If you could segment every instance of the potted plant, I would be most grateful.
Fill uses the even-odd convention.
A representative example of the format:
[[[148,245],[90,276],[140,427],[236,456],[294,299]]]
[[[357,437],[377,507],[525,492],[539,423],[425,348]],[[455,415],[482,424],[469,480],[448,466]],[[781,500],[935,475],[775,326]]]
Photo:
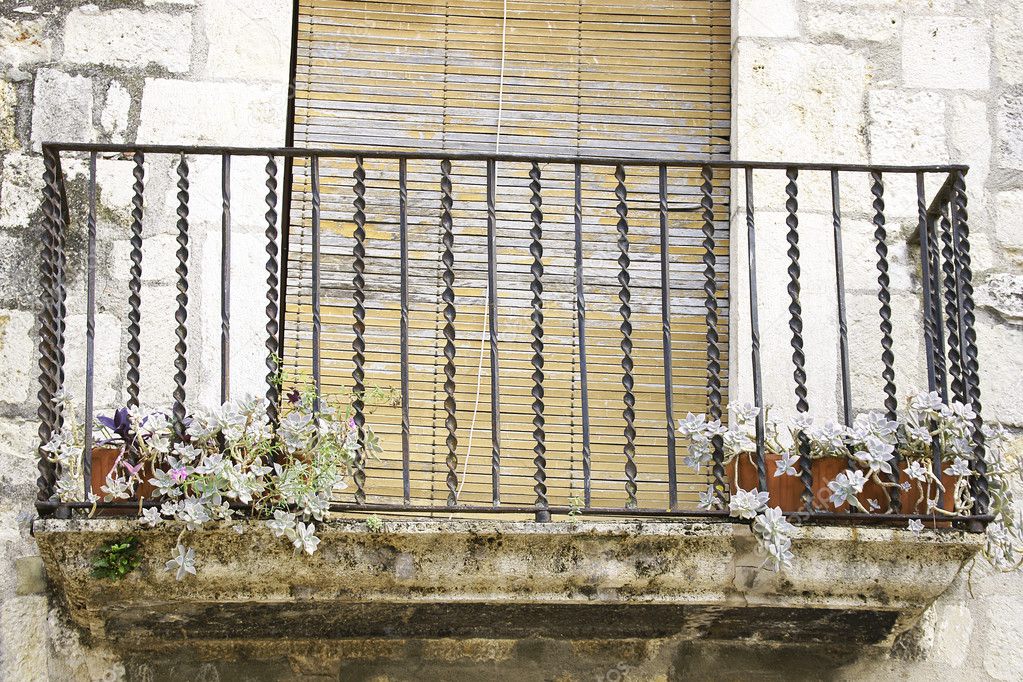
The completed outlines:
[[[89,494],[88,501],[127,499],[136,491],[148,490],[146,504],[139,498],[141,523],[151,526],[172,520],[183,524],[175,550],[167,566],[180,580],[196,572],[196,553],[184,544],[184,534],[207,523],[231,521],[240,509],[263,521],[274,535],[285,539],[299,552],[314,553],[319,542],[315,525],[326,518],[334,491],[344,487],[360,441],[344,406],[302,395],[286,403],[284,416],[274,428],[270,423],[262,399],[232,401],[214,410],[195,412],[186,419],[186,437],[177,440],[165,412],[155,412],[144,417],[128,410],[123,417],[100,422],[111,443],[134,443],[133,461],[116,457],[98,492]],[[58,468],[57,495],[63,503],[81,499],[81,455],[83,426],[63,427],[44,448]],[[364,454],[372,456],[379,450],[378,440],[367,427],[363,439]],[[108,435],[119,429],[120,436]]]
[[[817,425],[811,417],[802,414],[783,425],[769,418],[769,412],[765,411],[765,464],[768,494],[785,513],[805,510],[803,498],[805,487],[800,475],[800,451],[803,446],[811,459],[813,507],[820,511],[836,511],[844,505],[862,513],[888,509],[894,491],[898,488],[902,510],[907,513],[931,513],[944,496],[947,507],[964,506],[965,478],[969,475],[967,443],[973,417],[972,410],[963,405],[944,406],[934,393],[915,395],[905,416],[893,422],[876,411],[858,416],[849,428],[830,421]],[[696,469],[711,463],[714,437],[721,437],[730,491],[758,488],[756,445],[753,434],[760,409],[749,405],[730,407],[731,426],[707,421],[703,415],[690,415],[680,423],[680,432],[690,440],[687,462]],[[944,456],[941,476],[933,472],[933,443],[937,441]],[[851,482],[857,493],[836,497],[831,482]],[[893,480],[896,455],[901,463],[898,481]]]
[[[765,446],[769,453],[764,460],[775,469],[768,472],[767,490],[759,490],[755,464],[756,445],[752,435],[760,408],[748,405],[730,409],[732,417],[730,427],[691,413],[680,423],[680,434],[689,441],[685,462],[698,472],[712,462],[714,438],[720,438],[728,471],[730,495],[712,486],[699,496],[701,509],[727,508],[731,516],[748,520],[775,568],[785,567],[791,559],[791,527],[785,515],[803,511],[798,449],[802,443],[812,458],[814,510],[877,512],[877,519],[884,522],[892,492],[898,488],[904,513],[929,516],[931,526],[947,525],[957,517],[973,513],[974,502],[970,489],[975,412],[961,403],[944,404],[938,394],[923,392],[909,399],[907,412],[894,421],[879,413],[861,414],[849,428],[829,422],[817,427],[805,414],[790,421],[784,429],[767,419]],[[988,446],[985,455],[993,521],[987,526],[988,544],[984,554],[997,568],[1015,568],[1023,561],[1023,521],[1015,514],[1011,480],[1023,478],[1018,458],[1003,455],[1007,439],[1003,429],[984,427]],[[940,475],[933,471],[933,446],[938,445],[943,456]],[[925,527],[923,518],[909,520],[910,530],[919,531]]]

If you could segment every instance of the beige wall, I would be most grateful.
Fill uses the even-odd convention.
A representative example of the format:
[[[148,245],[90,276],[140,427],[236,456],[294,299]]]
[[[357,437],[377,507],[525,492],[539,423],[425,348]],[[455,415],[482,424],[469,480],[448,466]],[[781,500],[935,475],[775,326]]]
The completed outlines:
[[[127,670],[99,641],[83,647],[45,595],[29,527],[35,490],[35,321],[41,164],[37,144],[49,139],[241,144],[283,143],[290,12],[285,0],[130,0],[93,6],[75,2],[5,3],[0,28],[0,149],[0,543],[0,642],[5,679],[119,679]],[[973,168],[968,176],[984,401],[987,416],[1023,428],[1017,353],[1023,346],[1021,291],[1023,242],[1016,218],[1023,209],[1023,62],[1018,27],[1023,24],[1023,3],[1018,0],[735,0],[734,141],[736,158],[898,162],[966,162]],[[846,679],[958,677],[1008,680],[1023,677],[1023,625],[1017,606],[1023,589],[1021,579],[991,576],[979,568],[972,574],[973,598],[967,592],[965,578],[894,651],[843,669]],[[109,405],[122,401],[123,336],[127,208],[130,200],[130,163],[106,158],[100,162],[101,250],[99,403]],[[198,377],[215,375],[217,288],[216,284],[217,205],[193,204],[194,317],[211,321],[193,332],[190,362]],[[146,258],[148,315],[161,316],[173,294],[173,167],[151,168],[146,203],[154,233]],[[901,288],[895,305],[915,292],[912,259],[904,245],[915,215],[903,189],[891,187],[893,281]],[[260,204],[237,205],[238,278],[262,269]],[[156,332],[142,343],[155,350],[143,365],[143,391],[166,392],[170,325],[149,324]],[[813,356],[811,398],[821,411],[836,410],[835,352]],[[628,654],[602,656],[611,675],[616,659],[645,679],[684,674],[686,664],[648,650],[652,664],[639,664]],[[823,183],[806,178],[801,187],[804,226],[831,227]],[[468,673],[481,659],[498,666],[510,644],[479,645],[436,674]],[[859,405],[877,398],[873,353],[865,343],[863,355],[854,355]],[[851,276],[850,308],[865,318],[875,313],[869,278]],[[825,277],[830,241],[807,233],[804,252],[819,255],[806,277]],[[808,338],[831,339],[835,311],[822,303],[807,324]],[[258,383],[260,361],[239,345],[235,349],[240,383]],[[260,168],[238,165],[235,196],[261,187]],[[866,182],[843,189],[848,206],[857,195],[865,201],[847,230],[866,229]],[[239,329],[258,330],[262,308],[258,301],[236,310]],[[195,193],[218,182],[215,166],[193,164]],[[766,234],[781,238],[781,202],[761,219]],[[766,368],[773,381],[787,382],[785,339],[778,337],[780,363]],[[764,300],[764,324],[784,324],[785,308]],[[901,386],[921,384],[919,365],[899,366]],[[766,286],[785,275],[772,257],[761,266]],[[68,166],[72,194],[83,190],[84,165]],[[782,198],[784,179],[765,175],[757,185]],[[749,333],[737,299],[735,343]],[[81,338],[71,338],[70,362],[81,362]],[[849,250],[872,250],[869,241],[850,236]],[[736,386],[749,385],[741,362],[734,362]],[[208,380],[198,386],[199,395],[213,397],[216,385]],[[81,322],[81,299],[70,301],[70,315]],[[764,665],[783,666],[785,658],[766,657]],[[742,259],[733,268],[742,292]],[[545,668],[522,667],[523,675],[541,674]],[[732,358],[747,358],[746,350],[736,346]]]
[[[1023,345],[1023,233],[1018,228],[1023,192],[1023,67],[1018,30],[1023,23],[1023,3],[1015,0],[734,0],[733,103],[734,158],[904,164],[968,163],[967,181],[984,415],[1016,429],[1023,427],[1023,378],[1018,357]],[[962,584],[938,602],[918,630],[890,655],[849,668],[848,677],[866,679],[947,678],[1008,680],[1023,677],[1023,622],[1017,608],[1023,589],[1020,576],[993,576],[979,566],[972,572],[973,598]],[[840,402],[830,187],[826,174],[804,173],[800,179],[800,227],[803,252],[803,296],[811,412],[823,418],[838,418]],[[846,177],[841,186],[854,405],[858,410],[881,407],[880,338],[869,177],[861,174]],[[758,277],[766,401],[791,410],[793,384],[787,333],[769,334],[767,330],[787,330],[784,173],[757,173]],[[920,314],[919,260],[906,243],[916,228],[915,179],[887,176],[886,192],[895,333],[896,383],[902,393],[925,387]],[[748,301],[733,305],[733,397],[750,393]],[[746,290],[745,213],[741,184],[736,184],[733,291]]]

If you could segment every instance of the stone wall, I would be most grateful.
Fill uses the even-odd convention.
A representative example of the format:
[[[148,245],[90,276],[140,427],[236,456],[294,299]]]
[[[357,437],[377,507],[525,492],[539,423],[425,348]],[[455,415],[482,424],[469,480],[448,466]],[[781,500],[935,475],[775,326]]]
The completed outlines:
[[[970,166],[967,180],[973,263],[978,305],[977,330],[985,417],[1018,429],[1023,426],[1019,353],[1023,348],[1023,246],[1018,216],[1023,206],[1023,48],[1018,32],[1023,23],[1023,1],[1005,0],[733,0],[733,155],[743,159],[788,159],[905,164],[964,163]],[[842,677],[865,679],[948,678],[1009,680],[1023,677],[1023,619],[1015,607],[1023,594],[1023,581],[1017,576],[991,575],[980,567],[937,603],[918,629],[892,652],[845,669]],[[830,277],[834,264],[831,235],[830,187],[826,178],[805,173],[800,182],[800,226],[806,265],[804,286],[811,412],[831,418],[839,416],[836,312]],[[874,331],[852,339],[853,398],[857,409],[880,405],[880,338],[868,178],[864,175],[842,182],[849,324]],[[892,273],[897,384],[902,392],[926,386],[919,312],[919,260],[906,245],[917,224],[914,180],[887,176],[886,198]],[[759,267],[762,324],[786,324],[784,245],[784,173],[756,176],[757,200],[777,206],[775,214],[758,212],[758,229],[778,255]],[[764,338],[766,392],[791,404],[792,377],[786,337]],[[733,306],[733,391],[750,390],[747,306]],[[745,207],[736,200],[734,290],[745,288]]]
[[[0,473],[0,645],[3,651],[3,680],[64,680],[119,679],[125,667],[97,641],[83,647],[47,599],[29,523],[34,514],[36,405],[37,376],[35,348],[42,164],[39,145],[45,140],[258,145],[281,145],[284,141],[292,2],[285,0],[108,0],[97,2],[0,2],[0,148]],[[99,159],[96,402],[100,411],[125,402],[124,384],[132,161],[105,155]],[[147,159],[143,264],[142,394],[155,404],[169,401],[172,374],[175,225],[175,160],[165,156]],[[190,317],[190,393],[205,403],[216,402],[219,352],[219,161],[213,159],[191,162]],[[265,278],[262,230],[263,159],[238,159],[233,167],[234,221],[234,290],[245,293],[247,283]],[[68,242],[68,376],[81,380],[84,363],[84,201],[87,167],[83,159],[65,162],[70,203],[76,207]],[[259,387],[263,371],[258,345],[244,342],[259,335],[265,302],[254,296],[236,296],[233,311],[233,380],[239,393]],[[85,387],[72,383],[68,391],[81,401]]]
[[[83,642],[48,597],[29,526],[35,489],[35,351],[41,142],[48,139],[256,145],[283,143],[291,3],[284,0],[105,0],[92,4],[54,0],[0,1],[0,444],[0,644],[4,679],[84,680],[142,676],[145,660],[106,650],[103,642]],[[1009,0],[735,0],[734,139],[736,158],[901,162],[965,162],[971,166],[968,182],[977,292],[980,358],[986,415],[1023,428],[1022,377],[1015,354],[1023,347],[1023,237],[1016,221],[1023,204],[1023,1]],[[342,655],[315,645],[284,652],[270,646],[243,654],[272,656],[274,663],[245,669],[253,678],[390,676],[465,677],[477,670],[522,679],[545,677],[679,679],[732,665],[733,674],[816,676],[824,659],[843,679],[919,679],[953,674],[970,679],[1016,679],[1023,675],[1023,624],[1018,607],[1023,580],[989,575],[979,568],[972,573],[972,597],[965,577],[893,651],[851,662],[797,652],[711,649],[676,643],[552,643],[509,642],[351,643]],[[123,402],[124,334],[130,161],[105,157],[99,161],[100,249],[97,401],[101,407]],[[172,161],[166,159],[148,168],[145,326],[143,392],[166,392],[172,337],[164,321],[173,290],[174,180]],[[217,323],[217,294],[218,205],[198,200],[192,207],[193,318],[210,321],[190,332],[190,366],[198,369],[200,399],[215,396]],[[196,655],[171,654],[148,661],[158,677],[232,679],[241,649],[211,647]],[[906,187],[889,186],[896,281],[910,319],[915,267],[906,242],[916,214]],[[260,203],[236,205],[236,287],[262,269]],[[71,330],[82,331],[83,220],[77,215],[69,263]],[[813,357],[815,407],[833,411],[838,403],[833,354]],[[875,404],[878,396],[872,346],[853,356],[859,405]],[[801,187],[806,226],[831,226],[821,184],[807,178]],[[865,318],[875,313],[870,278],[851,276],[850,311]],[[239,385],[258,385],[260,360],[240,343],[233,349]],[[194,196],[215,196],[220,171],[215,163],[193,163]],[[261,197],[260,167],[237,163],[234,196]],[[259,330],[261,305],[235,307],[236,340]],[[824,307],[808,324],[808,337],[832,338],[835,311]],[[73,203],[82,204],[86,167],[79,162],[66,166]],[[72,368],[83,363],[82,337],[72,335],[68,353]],[[736,302],[734,343],[747,336],[740,300]],[[921,376],[901,365],[900,386],[922,385]],[[827,241],[804,244],[827,267]],[[734,361],[734,391],[749,383],[742,363]],[[869,197],[866,183],[842,188],[845,197]],[[764,175],[757,184],[783,194],[780,178]],[[868,221],[866,209],[850,218],[849,233]],[[781,213],[761,217],[767,231],[780,225]],[[767,367],[768,376],[784,384],[786,368]],[[742,291],[742,259],[735,259],[735,290]],[[900,341],[905,358],[920,350],[911,341]],[[850,236],[852,252],[873,247]],[[766,301],[764,314],[785,317]],[[749,357],[737,344],[731,357]]]

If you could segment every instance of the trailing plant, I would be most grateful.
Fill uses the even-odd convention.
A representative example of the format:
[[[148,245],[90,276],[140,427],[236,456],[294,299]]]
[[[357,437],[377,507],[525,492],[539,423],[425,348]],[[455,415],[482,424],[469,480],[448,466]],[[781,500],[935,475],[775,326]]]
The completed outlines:
[[[936,392],[921,392],[909,398],[907,410],[893,421],[877,411],[858,415],[850,427],[830,421],[817,423],[807,415],[800,415],[783,424],[769,418],[768,409],[764,412],[766,450],[778,455],[773,476],[799,476],[800,444],[804,445],[811,459],[834,457],[847,459],[850,465],[827,484],[829,502],[837,508],[845,506],[860,512],[879,512],[883,507],[878,499],[868,499],[865,504],[858,499],[869,481],[889,500],[891,490],[916,491],[932,518],[950,520],[973,513],[975,502],[969,481],[973,476],[975,412],[967,405],[954,401],[946,405]],[[997,569],[1012,570],[1023,564],[1023,522],[1013,500],[1012,480],[1023,481],[1019,459],[1007,455],[1008,436],[1003,428],[983,426],[986,445],[984,453],[990,499],[985,556]],[[727,509],[732,517],[750,521],[753,532],[768,556],[766,563],[777,570],[790,565],[793,527],[780,507],[771,508],[769,492],[743,489],[738,485],[738,465],[733,494],[710,486],[700,497],[700,509]],[[680,422],[679,431],[688,444],[684,462],[697,473],[712,464],[715,438],[720,438],[725,463],[737,463],[744,457],[752,463],[756,455],[755,431],[761,408],[749,405],[730,406],[730,425],[690,413]],[[950,491],[933,469],[934,445],[942,452],[942,473],[956,482]],[[925,526],[918,518],[909,522],[909,529],[919,533]]]
[[[229,402],[214,410],[196,412],[185,419],[185,438],[175,439],[171,411],[118,410],[113,416],[97,418],[95,442],[120,447],[120,452],[101,489],[103,502],[134,499],[144,479],[155,489],[153,501],[137,496],[142,524],[152,526],[173,520],[184,524],[173,557],[166,565],[181,579],[195,572],[195,553],[183,543],[185,533],[212,521],[228,521],[242,509],[264,521],[273,534],[293,545],[296,552],[314,553],[320,540],[316,535],[316,525],[328,515],[331,493],[344,487],[359,448],[360,435],[346,405],[318,399],[310,393],[292,392],[288,397],[278,426],[271,427],[263,400],[252,398]],[[58,468],[57,494],[64,503],[81,499],[81,460],[84,426],[76,425],[59,430],[44,449]],[[378,439],[369,428],[362,429],[363,456],[375,456],[380,450]],[[87,499],[95,504],[101,497],[90,493]]]
[[[121,580],[139,567],[141,563],[138,540],[132,536],[124,539],[113,541],[98,548],[94,555],[92,566],[92,575],[98,578],[114,580]]]

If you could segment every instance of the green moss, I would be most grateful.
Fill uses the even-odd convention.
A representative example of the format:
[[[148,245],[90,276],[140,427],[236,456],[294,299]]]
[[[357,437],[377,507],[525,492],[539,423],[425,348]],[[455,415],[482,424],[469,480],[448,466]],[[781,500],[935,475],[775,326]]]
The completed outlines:
[[[98,548],[94,554],[92,566],[92,576],[102,579],[118,580],[122,579],[138,568],[141,562],[139,542],[133,537],[113,541]]]

